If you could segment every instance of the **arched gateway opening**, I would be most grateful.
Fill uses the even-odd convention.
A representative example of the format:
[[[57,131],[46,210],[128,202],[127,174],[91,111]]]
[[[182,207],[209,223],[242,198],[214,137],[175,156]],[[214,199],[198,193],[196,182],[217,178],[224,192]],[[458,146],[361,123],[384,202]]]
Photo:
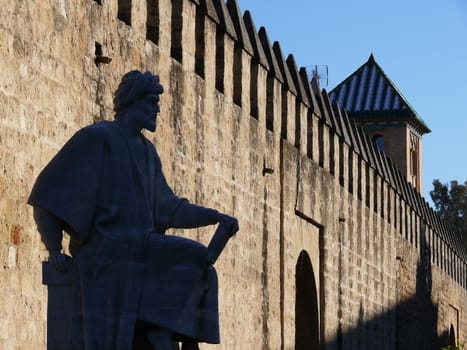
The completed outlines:
[[[448,345],[454,348],[455,346],[456,348],[456,337],[454,327],[451,323],[450,327],[449,336],[449,343]]]
[[[318,296],[314,272],[310,258],[307,252],[302,250],[299,256],[296,266],[296,292],[295,315],[295,350],[302,350],[319,349],[319,315]]]

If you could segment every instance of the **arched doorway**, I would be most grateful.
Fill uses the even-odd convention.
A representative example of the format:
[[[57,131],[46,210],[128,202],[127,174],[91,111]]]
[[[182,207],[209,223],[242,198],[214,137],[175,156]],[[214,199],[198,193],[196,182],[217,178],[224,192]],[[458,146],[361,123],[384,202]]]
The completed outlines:
[[[315,278],[311,261],[307,252],[302,250],[299,256],[296,266],[296,291],[295,314],[295,350],[310,350],[319,349],[319,317],[318,296]]]

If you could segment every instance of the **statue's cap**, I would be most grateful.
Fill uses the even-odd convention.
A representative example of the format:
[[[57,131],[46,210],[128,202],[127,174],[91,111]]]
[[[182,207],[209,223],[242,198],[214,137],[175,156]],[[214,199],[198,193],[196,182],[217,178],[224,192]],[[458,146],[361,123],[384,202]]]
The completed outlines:
[[[119,85],[114,95],[114,111],[118,114],[125,110],[128,106],[136,100],[141,98],[150,93],[162,94],[164,90],[162,85],[160,84],[158,75],[154,75],[148,71],[144,73],[137,70],[134,70],[127,73],[123,76]]]

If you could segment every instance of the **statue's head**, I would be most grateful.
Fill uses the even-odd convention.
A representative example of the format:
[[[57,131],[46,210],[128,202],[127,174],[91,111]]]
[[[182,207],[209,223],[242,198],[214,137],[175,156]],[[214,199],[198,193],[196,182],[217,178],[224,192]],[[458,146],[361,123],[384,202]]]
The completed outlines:
[[[134,70],[127,73],[123,76],[119,85],[114,95],[114,110],[117,116],[137,100],[143,98],[148,94],[153,93],[158,95],[163,93],[163,86],[160,84],[158,75],[154,75],[150,72],[143,73],[137,70]]]
[[[154,126],[141,125],[147,129],[153,131],[155,130],[155,118],[159,110],[159,95],[163,93],[163,86],[160,84],[158,75],[154,75],[150,72],[143,73],[137,70],[134,70],[127,73],[123,76],[119,85],[114,95],[114,105],[115,117],[118,118],[125,114],[127,111],[131,111],[135,119],[147,116],[150,118],[154,118]]]

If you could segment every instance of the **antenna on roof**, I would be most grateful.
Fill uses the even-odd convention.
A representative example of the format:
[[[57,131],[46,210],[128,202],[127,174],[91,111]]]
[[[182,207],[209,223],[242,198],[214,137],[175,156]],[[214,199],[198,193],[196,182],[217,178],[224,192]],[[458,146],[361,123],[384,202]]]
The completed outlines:
[[[321,86],[326,87],[328,86],[328,65],[313,65],[315,66],[310,66],[306,67],[307,72],[312,78],[314,77],[318,79],[320,83]]]

